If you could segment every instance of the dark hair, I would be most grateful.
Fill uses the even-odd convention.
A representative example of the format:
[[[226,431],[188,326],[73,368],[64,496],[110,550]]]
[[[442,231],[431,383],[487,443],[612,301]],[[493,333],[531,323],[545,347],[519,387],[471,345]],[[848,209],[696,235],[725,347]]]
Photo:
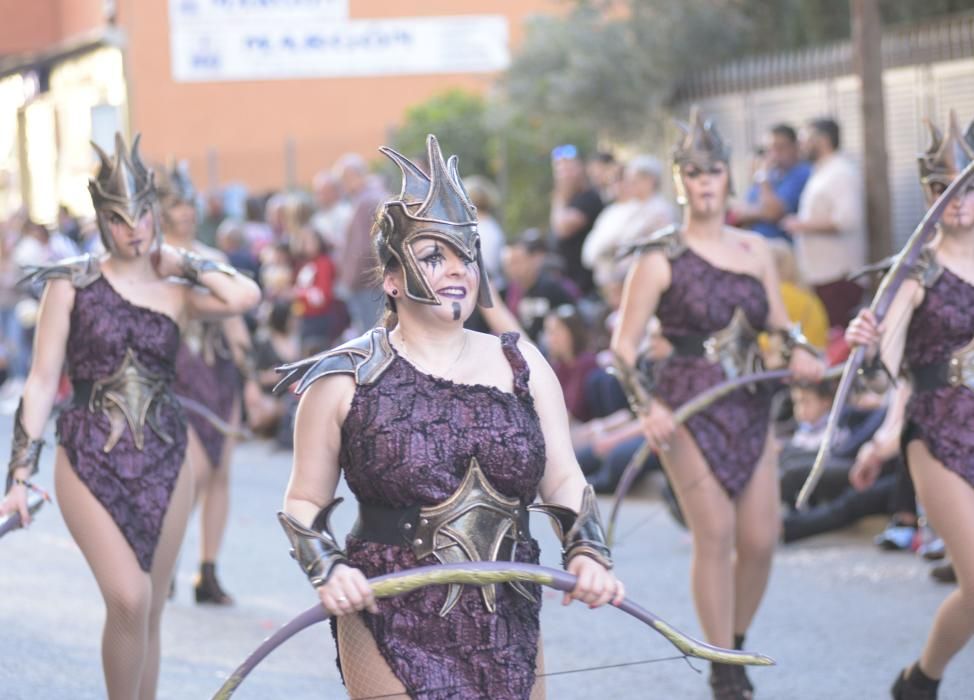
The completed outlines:
[[[539,228],[529,228],[522,232],[514,243],[515,246],[523,247],[527,253],[543,253],[548,251],[548,246],[546,238]]]
[[[614,154],[608,151],[598,151],[592,156],[592,160],[605,164],[612,164],[616,162]]]
[[[832,150],[837,150],[840,146],[840,127],[836,121],[827,117],[812,119],[808,122],[808,126],[827,138],[831,144]]]
[[[291,314],[291,303],[286,301],[276,301],[273,305],[267,319],[267,324],[270,329],[279,333],[286,333]]]
[[[572,353],[576,357],[588,348],[589,342],[588,330],[585,321],[579,312],[576,306],[572,304],[563,304],[548,312],[548,315],[560,320],[566,327],[570,334],[572,342]]]
[[[784,123],[780,123],[773,126],[769,131],[774,135],[780,136],[786,139],[793,144],[797,142],[797,134],[794,128],[788,124]]]

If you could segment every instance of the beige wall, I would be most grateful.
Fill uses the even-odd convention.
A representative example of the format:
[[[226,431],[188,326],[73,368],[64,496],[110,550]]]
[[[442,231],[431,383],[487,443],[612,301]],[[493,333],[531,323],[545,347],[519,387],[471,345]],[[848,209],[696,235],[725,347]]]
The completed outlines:
[[[122,0],[119,4],[120,25],[128,35],[127,63],[132,128],[143,133],[144,153],[155,160],[186,159],[199,187],[207,184],[207,154],[211,152],[217,157],[220,182],[240,181],[254,189],[282,187],[285,180],[285,143],[291,137],[296,145],[296,173],[299,184],[308,182],[314,173],[347,151],[359,151],[371,159],[403,114],[405,109],[450,86],[484,92],[494,79],[485,75],[450,75],[315,79],[211,83],[176,83],[171,79],[167,3],[162,1]],[[350,0],[351,18],[493,13],[509,16],[512,46],[522,39],[524,20],[531,14],[556,12],[563,4],[555,0],[470,0],[461,4],[451,0],[427,0],[421,7],[392,0]]]
[[[103,24],[104,0],[0,0],[0,55],[45,51],[70,38],[87,33]]]

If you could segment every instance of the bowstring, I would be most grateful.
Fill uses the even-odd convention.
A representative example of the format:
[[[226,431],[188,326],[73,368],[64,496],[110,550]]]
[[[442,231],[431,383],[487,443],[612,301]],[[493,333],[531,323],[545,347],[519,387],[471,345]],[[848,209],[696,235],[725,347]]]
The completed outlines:
[[[684,660],[691,670],[698,674],[703,672],[693,665],[689,655],[680,655],[655,658],[571,669],[534,674],[534,678],[547,678],[580,673],[631,667],[678,660]],[[415,692],[421,694],[457,690],[475,685],[474,683],[467,683],[430,688],[424,688]],[[390,698],[403,698],[403,692],[393,692],[393,693],[365,696],[359,696],[350,700],[380,700]]]

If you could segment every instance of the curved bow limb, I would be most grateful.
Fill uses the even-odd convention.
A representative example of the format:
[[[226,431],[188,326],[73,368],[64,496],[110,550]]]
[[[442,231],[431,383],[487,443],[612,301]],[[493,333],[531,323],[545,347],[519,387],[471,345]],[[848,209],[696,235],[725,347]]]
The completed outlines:
[[[932,239],[936,231],[936,226],[954,195],[963,192],[974,174],[974,162],[971,162],[950,184],[927,212],[899,254],[879,285],[870,306],[878,324],[882,323],[898,291],[916,264],[923,249]],[[826,461],[830,455],[841,412],[846,403],[856,377],[865,359],[865,348],[859,347],[851,353],[845,365],[841,380],[835,395],[819,450],[810,472],[796,500],[796,507],[799,511],[805,508],[824,472]]]
[[[575,587],[576,577],[564,571],[536,565],[511,562],[478,562],[470,563],[426,566],[376,577],[368,581],[376,598],[382,598],[398,596],[431,585],[465,584],[470,585],[488,585],[515,582],[534,583],[565,592],[571,591]],[[774,659],[760,654],[724,649],[692,638],[641,606],[626,598],[617,608],[646,624],[661,634],[684,655],[727,664],[767,666],[775,664]],[[230,697],[254,668],[275,649],[300,631],[330,617],[322,605],[315,605],[294,618],[261,644],[230,676],[214,696],[212,700],[224,700]]]
[[[702,392],[679,407],[674,413],[674,422],[677,427],[726,396],[738,389],[772,381],[783,380],[791,377],[791,371],[786,368],[759,372],[729,379],[717,384]],[[633,456],[625,468],[616,487],[607,527],[607,541],[611,546],[614,541],[615,527],[623,501],[640,471],[642,465],[653,451],[649,444],[644,442]],[[831,367],[824,373],[823,380],[833,379],[840,376],[842,367]]]

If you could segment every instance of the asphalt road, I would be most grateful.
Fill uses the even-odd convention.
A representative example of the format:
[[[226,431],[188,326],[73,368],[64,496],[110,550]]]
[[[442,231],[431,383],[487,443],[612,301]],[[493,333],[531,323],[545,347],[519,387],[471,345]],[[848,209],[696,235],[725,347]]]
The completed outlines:
[[[850,531],[779,549],[768,594],[749,636],[748,646],[778,659],[777,667],[751,671],[759,699],[884,698],[898,669],[917,656],[934,611],[949,589],[928,580],[928,565],[912,554],[880,553],[870,542],[882,521],[873,520]],[[199,527],[193,522],[180,560],[176,599],[168,605],[163,622],[163,654],[159,698],[209,698],[229,672],[272,631],[316,600],[288,554],[285,539],[275,519],[290,468],[290,453],[275,452],[262,442],[242,446],[234,464],[232,518],[220,564],[221,578],[238,603],[234,608],[200,607],[191,600]],[[104,698],[99,647],[103,608],[95,583],[56,508],[44,508],[29,532],[15,532],[0,541],[0,699]],[[614,609],[591,610],[579,605],[560,607],[557,593],[546,594],[542,617],[549,695],[553,700],[593,698],[709,698],[705,664],[671,660],[676,651],[658,634]],[[699,636],[688,588],[690,542],[647,488],[623,508],[615,559],[631,597],[684,631]],[[334,647],[325,625],[309,629],[273,654],[238,690],[237,698],[296,700],[345,697],[334,663]],[[969,644],[953,662],[941,687],[941,698],[974,698],[974,649]],[[545,565],[557,566],[558,548],[547,527],[538,527]],[[346,532],[354,517],[354,506],[346,502],[335,515],[336,532]],[[39,483],[52,484],[50,448],[45,452]],[[0,418],[0,446],[10,444],[10,418]],[[642,664],[575,672],[579,669],[651,660]]]

